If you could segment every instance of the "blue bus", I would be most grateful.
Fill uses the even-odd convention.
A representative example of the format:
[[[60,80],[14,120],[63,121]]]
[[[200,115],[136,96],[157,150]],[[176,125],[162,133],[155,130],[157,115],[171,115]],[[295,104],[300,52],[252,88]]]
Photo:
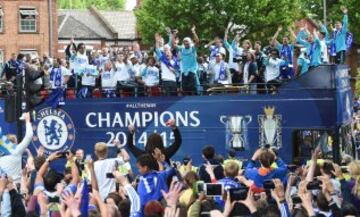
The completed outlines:
[[[44,108],[39,108],[37,112],[34,127],[33,147],[37,147],[41,144],[50,152],[60,150],[83,148],[87,154],[93,153],[95,143],[101,141],[110,143],[117,138],[124,146],[127,142],[127,125],[132,124],[136,126],[135,144],[141,148],[145,146],[147,138],[153,132],[159,133],[163,138],[165,146],[171,145],[174,138],[172,131],[166,126],[166,121],[173,117],[176,121],[182,134],[182,146],[173,159],[181,161],[185,156],[191,157],[195,164],[202,163],[201,150],[206,144],[215,146],[217,153],[226,157],[230,149],[236,150],[239,158],[249,159],[257,148],[269,145],[277,149],[279,156],[289,163],[302,161],[309,158],[313,149],[320,143],[324,154],[338,162],[343,152],[355,156],[356,148],[351,136],[352,110],[352,93],[350,85],[349,70],[347,66],[323,65],[311,70],[302,76],[283,83],[278,89],[276,94],[258,94],[254,95],[239,93],[214,94],[210,96],[154,97],[131,97],[108,99],[81,99],[69,100],[60,109]]]

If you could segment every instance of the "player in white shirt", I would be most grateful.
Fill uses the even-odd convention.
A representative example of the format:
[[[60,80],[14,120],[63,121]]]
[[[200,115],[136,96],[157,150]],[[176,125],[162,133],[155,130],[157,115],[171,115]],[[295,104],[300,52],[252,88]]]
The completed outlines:
[[[215,60],[216,61],[210,62],[209,69],[209,73],[213,79],[213,80],[215,84],[221,84],[225,85],[227,84],[231,84],[231,74],[228,65],[224,60],[225,55],[217,52]]]
[[[117,60],[114,64],[113,62],[113,67],[116,72],[115,78],[118,84],[119,88],[120,96],[124,96],[128,94],[133,95],[134,95],[136,85],[135,80],[135,76],[132,63],[128,61],[126,57],[123,53],[119,53],[117,56]]]
[[[115,77],[116,72],[111,66],[111,62],[109,61],[104,64],[104,71],[101,72],[101,81],[102,93],[104,97],[109,98],[115,98],[116,96],[116,89],[117,83]]]
[[[279,79],[280,73],[280,66],[282,62],[282,59],[278,58],[278,50],[276,49],[272,49],[269,55],[269,56],[265,61],[266,68],[265,73],[265,79],[267,90],[273,93],[276,89],[279,84],[278,77]]]
[[[155,66],[156,62],[156,59],[152,56],[147,59],[147,63],[146,67],[142,70],[141,75],[142,79],[144,82],[146,87],[151,87],[159,85],[159,69]]]

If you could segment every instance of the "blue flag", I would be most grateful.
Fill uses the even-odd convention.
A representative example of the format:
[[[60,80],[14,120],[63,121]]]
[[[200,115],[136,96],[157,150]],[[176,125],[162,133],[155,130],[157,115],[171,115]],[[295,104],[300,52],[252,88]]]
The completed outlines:
[[[59,107],[60,105],[64,105],[65,104],[64,97],[65,92],[64,88],[56,88],[58,89],[53,89],[51,93],[46,100],[45,103],[49,106],[55,109]]]
[[[0,127],[0,157],[8,155],[11,155],[12,149],[13,151],[16,147],[16,145],[11,142],[7,137],[5,134],[4,136]]]

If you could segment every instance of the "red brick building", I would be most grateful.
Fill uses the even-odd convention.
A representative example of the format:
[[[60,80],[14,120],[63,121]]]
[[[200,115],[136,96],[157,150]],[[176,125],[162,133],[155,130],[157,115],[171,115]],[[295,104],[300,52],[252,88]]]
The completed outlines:
[[[20,52],[27,53],[31,53],[41,55],[45,54],[50,55],[56,54],[57,50],[57,43],[58,39],[57,28],[58,27],[57,20],[56,0],[0,0],[0,66],[5,61],[9,59],[12,53],[16,53]]]

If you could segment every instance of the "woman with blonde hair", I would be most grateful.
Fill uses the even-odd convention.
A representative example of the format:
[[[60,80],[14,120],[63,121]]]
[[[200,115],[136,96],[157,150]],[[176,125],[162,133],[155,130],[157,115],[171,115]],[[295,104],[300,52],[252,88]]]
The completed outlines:
[[[349,198],[348,196],[344,190],[346,189],[342,189],[343,191],[344,200],[351,200],[347,202],[351,202],[355,207],[359,208],[360,206],[360,160],[354,160],[356,161],[352,161],[348,166],[348,170],[351,177],[351,179],[347,182],[348,184],[347,188],[348,187],[351,191]]]

